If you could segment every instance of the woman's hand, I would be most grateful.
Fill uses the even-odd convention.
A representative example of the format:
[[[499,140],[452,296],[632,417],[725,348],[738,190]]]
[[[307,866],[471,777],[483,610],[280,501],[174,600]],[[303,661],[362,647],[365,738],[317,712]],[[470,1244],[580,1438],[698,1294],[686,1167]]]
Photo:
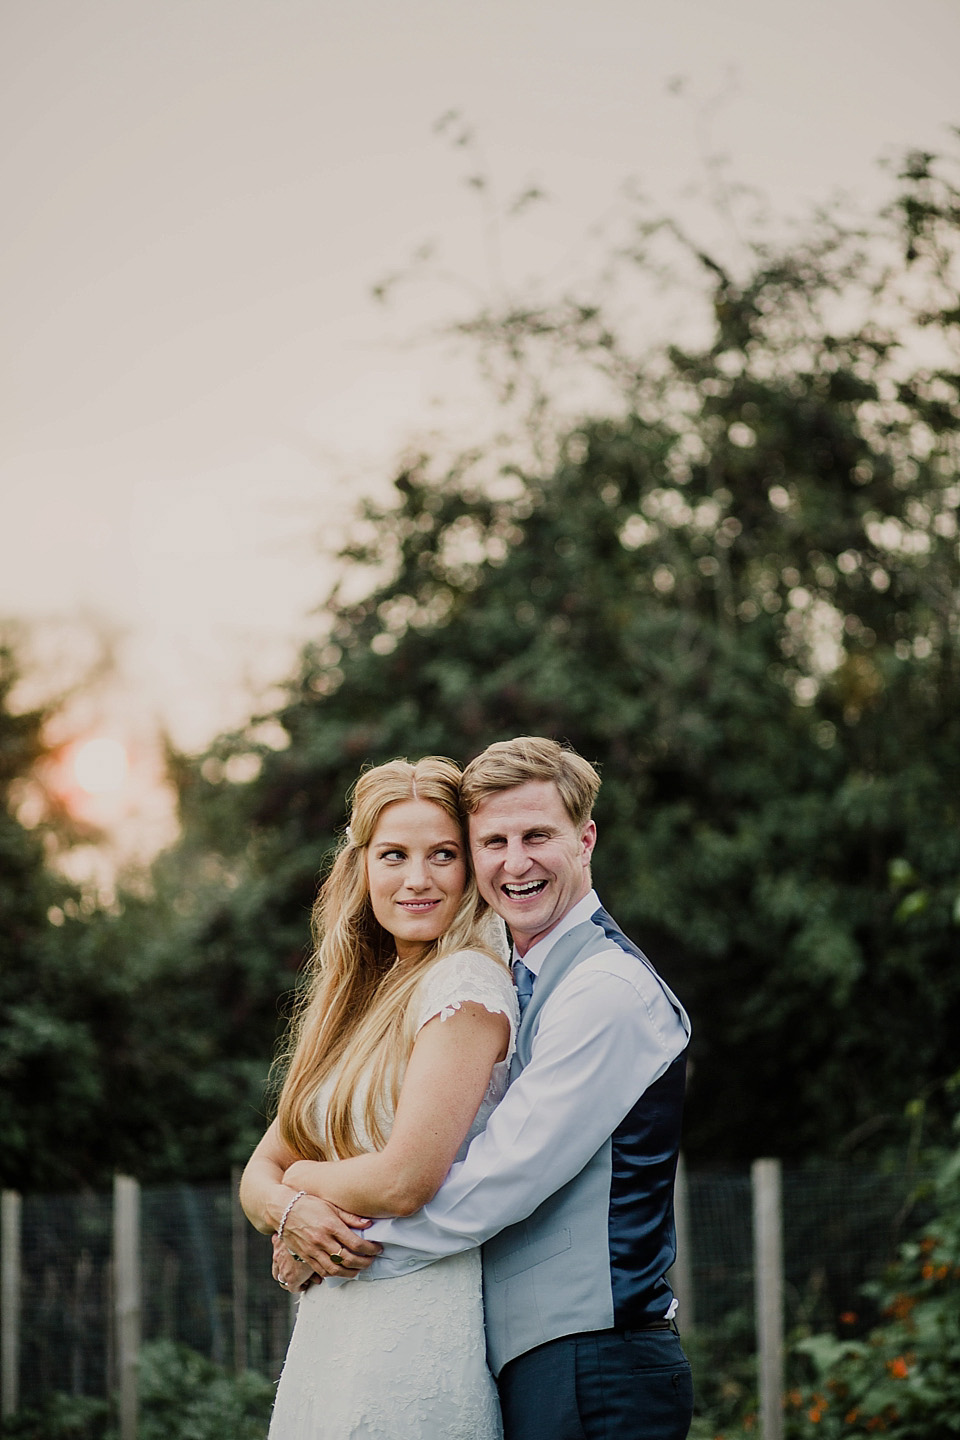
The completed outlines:
[[[369,1227],[370,1220],[344,1210],[329,1202],[309,1194],[303,1194],[287,1213],[281,1243],[292,1256],[300,1257],[319,1278],[326,1276],[356,1277],[357,1272],[368,1267],[383,1248],[374,1242],[365,1241],[353,1232]],[[285,1269],[280,1278],[288,1279]]]
[[[277,1267],[278,1251],[274,1244],[274,1275],[295,1291],[312,1277],[355,1275],[368,1266],[380,1251],[382,1246],[364,1240],[353,1232],[368,1228],[370,1220],[307,1192],[298,1196],[296,1192],[309,1190],[305,1183],[289,1187],[283,1181],[283,1175],[298,1159],[282,1142],[275,1120],[259,1143],[245,1169],[240,1188],[241,1203],[252,1224],[264,1234],[274,1234],[283,1221],[282,1244],[295,1268],[299,1263],[291,1257],[300,1257],[301,1268],[290,1269],[281,1254],[282,1270]],[[308,1167],[315,1162],[299,1162]]]

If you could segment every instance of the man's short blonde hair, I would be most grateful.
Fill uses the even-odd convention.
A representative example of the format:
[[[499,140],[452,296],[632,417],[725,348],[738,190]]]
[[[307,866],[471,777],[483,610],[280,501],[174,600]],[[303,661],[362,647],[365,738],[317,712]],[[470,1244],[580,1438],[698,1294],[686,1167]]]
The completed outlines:
[[[589,821],[601,781],[595,768],[571,748],[544,737],[518,737],[509,741],[495,742],[466,766],[461,783],[461,804],[466,815],[472,814],[488,796],[534,781],[552,781],[556,786],[570,818],[578,829]]]

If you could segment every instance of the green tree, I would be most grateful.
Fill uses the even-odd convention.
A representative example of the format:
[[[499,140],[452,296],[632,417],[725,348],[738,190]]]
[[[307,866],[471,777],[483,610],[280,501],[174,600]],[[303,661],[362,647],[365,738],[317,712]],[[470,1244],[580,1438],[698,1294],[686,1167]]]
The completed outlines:
[[[43,728],[47,715],[41,710],[21,712],[11,709],[11,695],[19,677],[15,657],[9,645],[0,646],[0,1096],[0,1176],[5,1187],[38,1188],[61,1182],[67,1174],[81,1180],[85,1168],[77,1158],[94,1139],[104,1085],[85,1000],[78,995],[69,953],[80,924],[66,912],[78,915],[77,894],[46,863],[44,827],[25,829],[12,812],[17,789],[44,753]]]
[[[960,196],[939,161],[912,155],[899,175],[896,202],[865,236],[822,223],[786,248],[755,242],[738,268],[702,254],[670,226],[639,223],[627,265],[668,243],[700,274],[704,340],[638,358],[602,307],[577,299],[487,311],[458,326],[479,350],[506,409],[523,398],[531,416],[507,464],[492,445],[444,464],[424,455],[403,466],[388,504],[367,507],[341,560],[353,583],[365,569],[369,585],[359,601],[334,590],[277,711],[217,740],[203,757],[170,756],[183,818],[183,841],[155,867],[153,899],[134,898],[70,936],[70,983],[52,960],[44,1013],[75,1027],[62,1053],[78,1057],[65,1087],[96,1176],[118,1163],[146,1178],[215,1176],[246,1153],[264,1122],[262,1088],[285,1005],[308,945],[308,914],[322,866],[344,820],[344,796],[362,766],[401,754],[448,753],[464,761],[492,740],[524,732],[565,738],[603,769],[596,880],[605,901],[688,1003],[695,1026],[686,1147],[694,1160],[736,1161],[769,1150],[790,1158],[846,1152],[893,1137],[906,1100],[925,1089],[934,1126],[960,1020],[960,977],[954,964],[960,896],[960,668],[958,664],[960,359],[957,254]],[[574,422],[558,420],[547,402],[551,376],[563,368],[601,376],[618,404]],[[35,843],[15,832],[15,849],[33,855],[37,925],[48,908]],[[82,1148],[70,1140],[43,1175],[72,1176]],[[35,1133],[51,1136],[66,1123],[38,1105]]]
[[[870,239],[825,226],[785,251],[757,244],[740,278],[702,255],[713,331],[706,344],[635,361],[597,308],[576,303],[482,315],[464,328],[500,363],[504,395],[528,388],[544,435],[540,381],[558,354],[604,369],[626,399],[620,415],[583,421],[552,438],[551,462],[492,470],[484,453],[438,469],[424,456],[398,474],[392,503],[368,510],[345,562],[370,568],[370,592],[356,604],[330,598],[321,635],[305,650],[286,705],[178,769],[186,830],[235,870],[236,889],[224,893],[196,930],[197,953],[226,967],[236,1017],[230,1044],[269,1048],[276,991],[292,984],[306,937],[306,915],[323,858],[343,820],[343,796],[361,766],[401,753],[447,752],[465,760],[491,740],[520,732],[564,737],[603,768],[596,875],[606,901],[689,1003],[696,1023],[687,1143],[695,1158],[742,1159],[766,1149],[792,1157],[852,1148],[890,1127],[919,1083],[934,1092],[952,1066],[960,1008],[955,956],[960,892],[957,481],[960,380],[956,267],[959,194],[929,155],[908,158],[896,203]],[[239,756],[255,756],[259,778],[242,786],[226,779]]]
[[[232,1157],[242,1158],[255,1123],[238,1139],[237,1115],[260,1109],[269,1038],[247,1042],[256,1060],[236,1060],[225,1048],[209,1016],[229,1007],[229,981],[218,986],[213,963],[197,972],[190,917],[179,903],[178,869],[189,863],[181,847],[165,890],[160,866],[150,900],[128,896],[121,914],[97,913],[84,895],[48,863],[48,850],[62,850],[73,838],[68,817],[58,813],[52,796],[48,819],[28,829],[15,817],[22,790],[46,760],[47,709],[22,712],[10,704],[19,677],[15,656],[9,647],[0,649],[0,1180],[4,1186],[34,1190],[109,1184],[112,1172],[120,1168],[150,1179],[189,1175],[221,1178]],[[200,862],[187,890],[196,897]],[[216,870],[217,893],[224,880]]]
[[[23,789],[38,776],[48,755],[45,735],[50,709],[21,711],[11,703],[20,674],[11,646],[0,649],[0,1183],[25,1191],[109,1184],[112,1172],[122,1169],[149,1181],[183,1176],[220,1179],[233,1160],[244,1160],[262,1123],[264,1083],[274,1034],[268,1016],[276,1013],[276,974],[270,965],[270,987],[263,985],[255,1023],[242,1011],[251,1001],[234,987],[232,959],[205,929],[198,961],[198,911],[205,915],[233,881],[230,871],[188,839],[156,867],[149,896],[127,893],[116,912],[100,911],[48,861],[78,836],[51,794],[45,820],[28,829],[17,817]],[[255,894],[246,888],[247,901],[256,909]]]

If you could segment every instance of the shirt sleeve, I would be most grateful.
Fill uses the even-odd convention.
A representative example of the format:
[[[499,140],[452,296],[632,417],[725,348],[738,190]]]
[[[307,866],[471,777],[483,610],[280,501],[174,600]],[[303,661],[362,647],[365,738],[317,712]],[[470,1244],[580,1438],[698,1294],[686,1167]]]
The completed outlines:
[[[523,1218],[575,1176],[611,1135],[639,1098],[686,1047],[690,1022],[676,1010],[653,973],[618,952],[596,956],[579,967],[544,1004],[530,1062],[513,1083],[461,1163],[455,1164],[436,1197],[413,1216],[375,1222],[363,1235],[384,1245],[383,1253],[361,1277],[368,1279],[386,1278],[476,1245]]]

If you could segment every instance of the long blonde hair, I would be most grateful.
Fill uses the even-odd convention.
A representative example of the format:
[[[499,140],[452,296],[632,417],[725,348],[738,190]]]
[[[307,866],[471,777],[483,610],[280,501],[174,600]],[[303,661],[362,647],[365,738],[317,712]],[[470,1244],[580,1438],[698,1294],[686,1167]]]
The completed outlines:
[[[488,935],[489,913],[470,870],[464,894],[449,928],[411,964],[397,965],[394,939],[377,921],[370,902],[367,877],[367,848],[386,807],[416,798],[437,805],[465,832],[459,808],[461,770],[449,759],[431,756],[412,764],[400,758],[363,772],[353,788],[349,823],[330,872],[317,897],[312,914],[314,949],[307,965],[307,988],[292,1022],[279,1063],[285,1073],[277,1110],[282,1141],[304,1159],[340,1159],[363,1152],[354,1104],[360,1080],[370,1067],[362,1118],[363,1126],[378,1149],[385,1141],[381,1117],[395,1109],[406,1061],[414,1040],[409,1003],[427,967],[439,957],[463,948],[479,949],[498,958]],[[318,1113],[318,1091],[336,1070],[336,1076],[322,1116]]]

